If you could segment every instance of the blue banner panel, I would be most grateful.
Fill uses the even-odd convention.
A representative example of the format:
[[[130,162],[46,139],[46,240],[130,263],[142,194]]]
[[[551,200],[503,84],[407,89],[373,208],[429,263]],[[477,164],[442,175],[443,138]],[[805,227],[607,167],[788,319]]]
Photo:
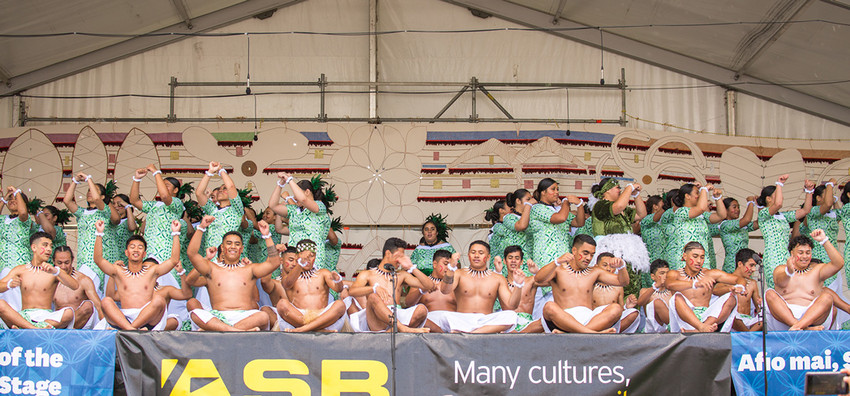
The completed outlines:
[[[115,344],[115,331],[71,330],[1,330],[0,335],[0,395],[112,395],[113,391],[116,349]]]
[[[732,377],[737,394],[743,396],[764,395],[764,368],[767,367],[768,394],[780,396],[803,395],[805,372],[834,372],[846,367],[850,368],[850,332],[844,331],[778,331],[767,333],[766,342],[767,365],[762,352],[762,332],[742,333],[732,333]]]

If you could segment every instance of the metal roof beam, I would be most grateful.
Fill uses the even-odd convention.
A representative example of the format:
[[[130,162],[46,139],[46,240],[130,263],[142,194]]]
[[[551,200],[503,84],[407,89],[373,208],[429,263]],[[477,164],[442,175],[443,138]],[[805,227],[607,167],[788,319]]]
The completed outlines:
[[[738,75],[735,71],[664,49],[604,31],[604,49],[608,51],[717,85],[725,89],[731,89],[810,114],[850,127],[850,108],[779,85],[746,75]],[[562,18],[556,28],[551,28],[552,15],[509,2],[505,0],[441,0],[448,3],[471,9],[476,9],[517,24],[537,29],[551,34],[600,49],[600,30]]]
[[[174,5],[177,12],[180,17],[184,22],[184,23],[189,30],[193,29],[191,18],[184,0],[172,0],[173,5]]]
[[[16,93],[87,70],[184,39],[191,36],[178,35],[168,36],[143,36],[133,38],[28,73],[13,77],[8,82],[6,86],[0,86],[0,95]],[[192,31],[182,22],[150,33],[198,33],[216,29],[246,19],[263,12],[296,4],[305,0],[248,0],[237,4],[193,19],[193,27]]]

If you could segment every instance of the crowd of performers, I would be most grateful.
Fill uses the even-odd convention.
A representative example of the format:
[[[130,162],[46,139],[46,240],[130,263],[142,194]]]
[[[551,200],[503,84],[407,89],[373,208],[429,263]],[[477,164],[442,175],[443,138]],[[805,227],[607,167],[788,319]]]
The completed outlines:
[[[431,214],[422,227],[422,238],[410,256],[405,255],[408,243],[396,237],[387,239],[378,258],[374,258],[349,282],[336,270],[340,252],[339,221],[331,218],[335,195],[320,178],[298,181],[283,172],[260,219],[220,164],[212,161],[190,199],[192,188],[150,166],[136,170],[129,195],[116,194],[113,183],[102,187],[84,173],[75,174],[62,202],[68,211],[30,201],[20,190],[9,186],[0,200],[9,212],[0,222],[0,319],[9,328],[66,328],[233,331],[272,330],[381,332],[392,328],[394,316],[400,332],[605,332],[754,331],[765,325],[771,330],[839,328],[838,313],[850,310],[840,294],[847,245],[843,254],[836,247],[839,222],[850,227],[850,191],[846,185],[839,193],[834,179],[819,186],[805,181],[805,202],[800,209],[782,212],[784,177],[741,202],[710,185],[690,183],[659,196],[640,197],[641,185],[605,178],[592,187],[589,203],[575,196],[561,197],[556,180],[543,178],[534,191],[516,190],[494,204],[484,215],[493,225],[487,241],[477,240],[466,246],[467,263],[450,243],[445,216]],[[71,214],[77,220],[77,250],[67,247],[62,225]],[[154,178],[159,200],[142,200],[139,190],[144,177]],[[748,234],[760,228],[766,245],[763,257],[748,247]],[[712,237],[722,238],[724,261],[716,263]],[[762,264],[768,290],[763,295],[754,276]],[[75,201],[77,185],[88,187],[84,208]],[[221,185],[210,190],[211,179],[221,178]]]

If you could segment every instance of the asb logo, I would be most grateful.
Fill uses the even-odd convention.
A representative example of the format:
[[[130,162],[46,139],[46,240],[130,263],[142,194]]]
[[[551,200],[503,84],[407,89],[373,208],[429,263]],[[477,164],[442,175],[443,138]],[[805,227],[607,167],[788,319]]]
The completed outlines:
[[[161,363],[160,394],[168,394],[173,396],[194,395],[231,395],[228,385],[233,389],[246,389],[257,392],[272,392],[277,393],[288,392],[295,396],[308,396],[313,393],[308,381],[294,377],[283,377],[281,373],[287,373],[292,376],[309,376],[309,368],[303,361],[291,359],[258,359],[248,362],[244,367],[241,381],[237,378],[222,378],[216,366],[211,359],[190,359],[182,368],[182,372],[176,373],[179,359],[163,359]],[[323,360],[321,364],[321,395],[339,395],[352,392],[369,394],[375,396],[389,396],[389,391],[385,386],[389,377],[388,369],[383,362],[371,360]],[[204,379],[209,381],[204,385],[192,390],[192,379]],[[178,375],[169,393],[166,386],[173,375]],[[366,374],[366,378],[350,379],[350,374],[343,378],[343,373],[358,373],[357,378]],[[268,377],[266,373],[275,373]]]

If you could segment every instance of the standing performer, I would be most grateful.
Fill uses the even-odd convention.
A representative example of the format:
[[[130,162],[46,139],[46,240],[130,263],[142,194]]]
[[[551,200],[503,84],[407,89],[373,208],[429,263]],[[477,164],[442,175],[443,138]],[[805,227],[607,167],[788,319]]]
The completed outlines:
[[[63,226],[71,215],[67,210],[60,212],[54,205],[48,205],[43,208],[43,210],[38,212],[36,221],[38,222],[39,226],[38,231],[42,231],[46,232],[52,236],[54,241],[54,249],[58,247],[67,245],[66,235]]]
[[[326,200],[322,190],[321,179],[317,176],[310,180],[295,181],[292,175],[282,172],[278,172],[279,179],[269,202],[269,206],[272,210],[289,224],[290,242],[297,242],[304,239],[316,241],[323,241],[329,236],[331,220],[328,211],[330,202]],[[293,196],[287,197],[283,203],[278,202],[282,189],[288,186],[292,189]],[[316,256],[316,263],[325,263],[325,249],[319,249]]]
[[[77,219],[77,258],[79,270],[91,278],[98,290],[99,294],[102,298],[107,281],[102,271],[94,261],[95,229],[95,223],[100,220],[105,222],[110,220],[111,212],[105,201],[105,187],[91,180],[91,176],[80,172],[72,180],[73,182],[66,191],[63,202],[66,207]],[[76,185],[87,183],[88,187],[86,198],[87,208],[83,209],[77,205],[75,195]]]
[[[205,215],[213,216],[216,220],[204,234],[203,245],[203,251],[210,247],[218,247],[222,244],[224,235],[232,231],[238,231],[244,217],[244,206],[234,182],[219,162],[210,162],[209,168],[199,183],[196,192],[199,204],[204,203],[202,207]],[[210,178],[217,174],[222,178],[223,185],[214,190],[211,197],[206,193]],[[243,248],[242,257],[245,253]]]
[[[843,188],[841,194],[839,202],[838,200],[839,209],[837,213],[846,235],[850,235],[850,205],[847,204],[850,203],[850,183],[846,183]],[[845,266],[844,271],[844,275],[847,289],[850,289],[850,266]],[[845,242],[843,254],[846,262],[850,257],[850,243]]]
[[[111,262],[122,261],[127,263],[127,258],[124,252],[127,240],[133,235],[138,228],[133,212],[133,206],[128,204],[129,200],[128,196],[124,194],[116,194],[110,201],[109,205],[110,209],[110,221],[106,225],[105,248],[104,255],[107,260]]]
[[[0,276],[5,276],[15,267],[30,261],[32,256],[32,249],[25,244],[29,240],[30,230],[33,223],[27,211],[27,199],[20,189],[9,186],[3,200],[11,214],[0,216],[0,245]]]
[[[673,202],[678,208],[674,212],[671,224],[673,231],[670,235],[666,249],[667,255],[667,261],[670,266],[671,272],[682,268],[686,265],[682,260],[682,252],[685,245],[692,241],[699,242],[702,247],[712,243],[708,223],[717,223],[726,217],[725,209],[722,205],[718,205],[718,213],[710,214],[709,209],[708,195],[712,195],[714,199],[722,198],[721,191],[715,190],[712,185],[702,186],[698,183],[694,184],[688,183],[681,187]],[[714,258],[706,257],[704,261],[705,268],[713,268]]]
[[[530,225],[533,237],[533,261],[537,263],[549,263],[570,249],[572,237],[569,232],[570,226],[581,227],[584,223],[584,216],[583,203],[578,197],[571,195],[562,200],[559,195],[559,184],[550,178],[544,178],[539,183],[532,197],[539,203],[532,205],[530,216]],[[578,216],[570,213],[570,204],[579,206]]]
[[[528,229],[530,221],[531,210],[533,205],[531,193],[527,190],[523,189],[519,189],[506,195],[505,202],[509,211],[501,217],[501,222],[502,226],[494,229],[495,233],[499,235],[501,244],[498,251],[494,250],[494,252],[499,252],[497,256],[503,255],[505,249],[509,246],[519,246],[522,251],[522,255],[525,259],[522,266],[527,275],[529,274],[525,260],[530,260],[533,254],[533,244],[532,233]],[[503,271],[503,276],[508,274]]]
[[[742,217],[739,203],[733,197],[727,197],[721,201],[722,205],[727,209],[727,218],[720,223],[720,235],[724,249],[724,262],[722,268],[723,272],[732,273],[736,271],[736,255],[740,250],[748,248],[749,238],[749,233],[758,229],[758,221],[753,221],[754,207],[757,205],[755,201],[757,197],[750,195],[747,199],[747,207]]]
[[[756,203],[763,208],[758,211],[758,222],[762,232],[765,247],[763,260],[764,272],[766,279],[766,288],[774,288],[773,272],[775,268],[784,264],[790,256],[787,248],[791,235],[791,223],[804,219],[811,209],[811,197],[815,184],[807,180],[805,182],[806,195],[803,208],[792,211],[780,212],[784,202],[783,195],[783,187],[788,178],[787,174],[779,177],[774,186],[764,187]]]
[[[448,233],[451,229],[446,222],[446,217],[440,214],[432,214],[425,219],[426,220],[421,229],[423,235],[418,245],[411,254],[410,259],[418,269],[429,272],[433,270],[432,265],[434,253],[438,250],[446,250],[453,254],[457,251],[447,242],[448,237]]]
[[[838,182],[833,178],[826,183],[815,188],[812,197],[812,208],[806,216],[805,221],[808,230],[820,229],[824,231],[828,239],[837,241],[839,228],[837,214],[833,207],[835,200],[833,193],[835,184]],[[819,260],[823,263],[830,263],[830,258],[823,246],[816,244],[812,250],[812,257]],[[837,275],[833,275],[823,283],[828,287],[836,280]]]

